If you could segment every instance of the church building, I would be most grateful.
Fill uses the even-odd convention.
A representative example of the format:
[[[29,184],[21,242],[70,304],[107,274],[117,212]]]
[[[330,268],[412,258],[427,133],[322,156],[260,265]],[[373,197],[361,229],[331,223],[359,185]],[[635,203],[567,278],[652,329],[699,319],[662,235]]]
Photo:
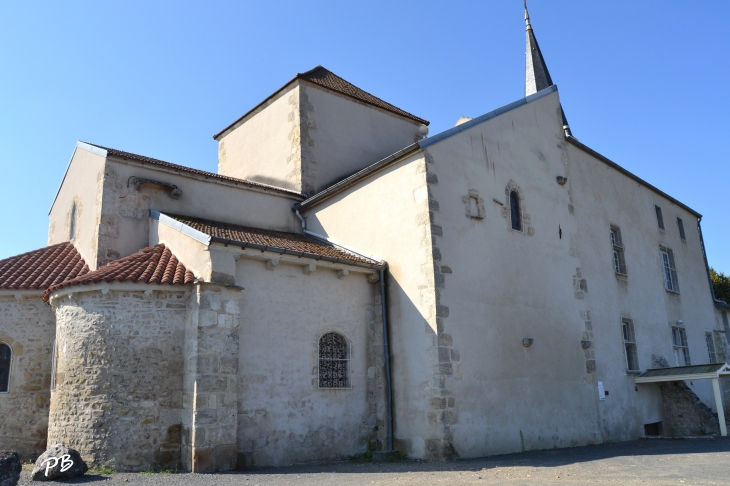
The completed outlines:
[[[526,11],[525,97],[431,136],[427,121],[366,92],[321,66],[299,74],[214,137],[218,144],[218,174],[79,141],[49,212],[48,246],[0,261],[0,449],[13,449],[29,460],[58,442],[77,449],[89,464],[133,471],[154,468],[210,472],[338,458],[374,451],[398,451],[412,458],[441,460],[630,440],[647,435],[699,435],[715,427],[724,435],[726,357],[727,306],[712,295],[698,212],[580,142],[573,134]],[[706,410],[693,426],[676,422],[679,399],[691,401],[684,410]]]

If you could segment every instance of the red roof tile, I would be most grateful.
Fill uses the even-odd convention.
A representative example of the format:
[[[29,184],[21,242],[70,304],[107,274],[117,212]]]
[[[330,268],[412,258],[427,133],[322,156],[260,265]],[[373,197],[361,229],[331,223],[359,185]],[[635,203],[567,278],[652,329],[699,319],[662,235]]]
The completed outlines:
[[[185,285],[191,283],[194,279],[193,273],[185,268],[164,244],[160,244],[145,248],[134,254],[114,261],[94,271],[73,279],[64,281],[50,287],[43,295],[44,300],[48,301],[50,294],[57,290],[68,287],[103,282],[126,282],[175,285]]]
[[[41,290],[62,282],[88,273],[89,268],[71,242],[65,242],[5,259],[0,261],[0,289],[7,290],[17,289],[32,290]]]
[[[302,253],[307,253],[314,256],[321,256],[346,262],[356,262],[371,265],[381,265],[382,263],[356,254],[345,249],[306,235],[248,227],[185,216],[167,214],[172,218],[214,238],[250,244]]]
[[[231,177],[167,162],[160,160],[140,155],[85,142],[82,142],[87,144],[107,151],[108,156],[136,161],[181,172],[184,172],[218,180],[230,182],[236,184],[274,191],[296,196],[304,197],[304,195],[298,192],[279,187]]]

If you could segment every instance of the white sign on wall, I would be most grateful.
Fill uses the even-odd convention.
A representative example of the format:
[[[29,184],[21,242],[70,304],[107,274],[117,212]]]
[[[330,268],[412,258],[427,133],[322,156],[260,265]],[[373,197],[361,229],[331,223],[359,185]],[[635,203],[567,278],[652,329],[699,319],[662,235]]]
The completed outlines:
[[[604,401],[606,397],[605,396],[605,390],[602,381],[599,381],[598,384],[598,388],[599,400]]]

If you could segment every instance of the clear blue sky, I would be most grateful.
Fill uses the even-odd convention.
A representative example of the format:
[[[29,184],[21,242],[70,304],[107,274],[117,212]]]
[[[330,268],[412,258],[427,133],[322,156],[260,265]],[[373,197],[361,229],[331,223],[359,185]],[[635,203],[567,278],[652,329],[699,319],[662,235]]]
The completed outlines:
[[[0,4],[0,159],[2,169],[0,258],[42,247],[46,244],[47,214],[77,139],[215,172],[217,147],[212,136],[300,72],[321,64],[360,87],[431,122],[431,135],[451,127],[459,116],[477,116],[522,97],[525,41],[521,0],[460,2],[396,1],[355,2],[133,1],[117,2],[82,1],[64,2],[6,1]],[[730,16],[730,2],[533,0],[529,4],[533,25],[575,136],[583,142],[703,214],[703,230],[710,261],[715,268],[730,274],[730,176],[727,150],[730,71],[724,25]]]

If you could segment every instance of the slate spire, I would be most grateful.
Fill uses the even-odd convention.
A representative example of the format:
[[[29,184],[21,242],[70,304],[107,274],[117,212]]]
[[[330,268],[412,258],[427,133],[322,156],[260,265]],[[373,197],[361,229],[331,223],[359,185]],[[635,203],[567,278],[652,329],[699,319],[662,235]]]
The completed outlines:
[[[528,96],[548,87],[553,84],[552,80],[536,39],[531,24],[525,0],[524,7],[526,27],[526,61],[525,84],[525,96]]]
[[[533,31],[530,21],[529,13],[526,4],[526,0],[524,0],[524,13],[526,25],[526,60],[525,83],[524,92],[526,97],[553,85],[553,82]],[[570,129],[561,105],[561,110],[563,126],[566,135],[571,135]]]

